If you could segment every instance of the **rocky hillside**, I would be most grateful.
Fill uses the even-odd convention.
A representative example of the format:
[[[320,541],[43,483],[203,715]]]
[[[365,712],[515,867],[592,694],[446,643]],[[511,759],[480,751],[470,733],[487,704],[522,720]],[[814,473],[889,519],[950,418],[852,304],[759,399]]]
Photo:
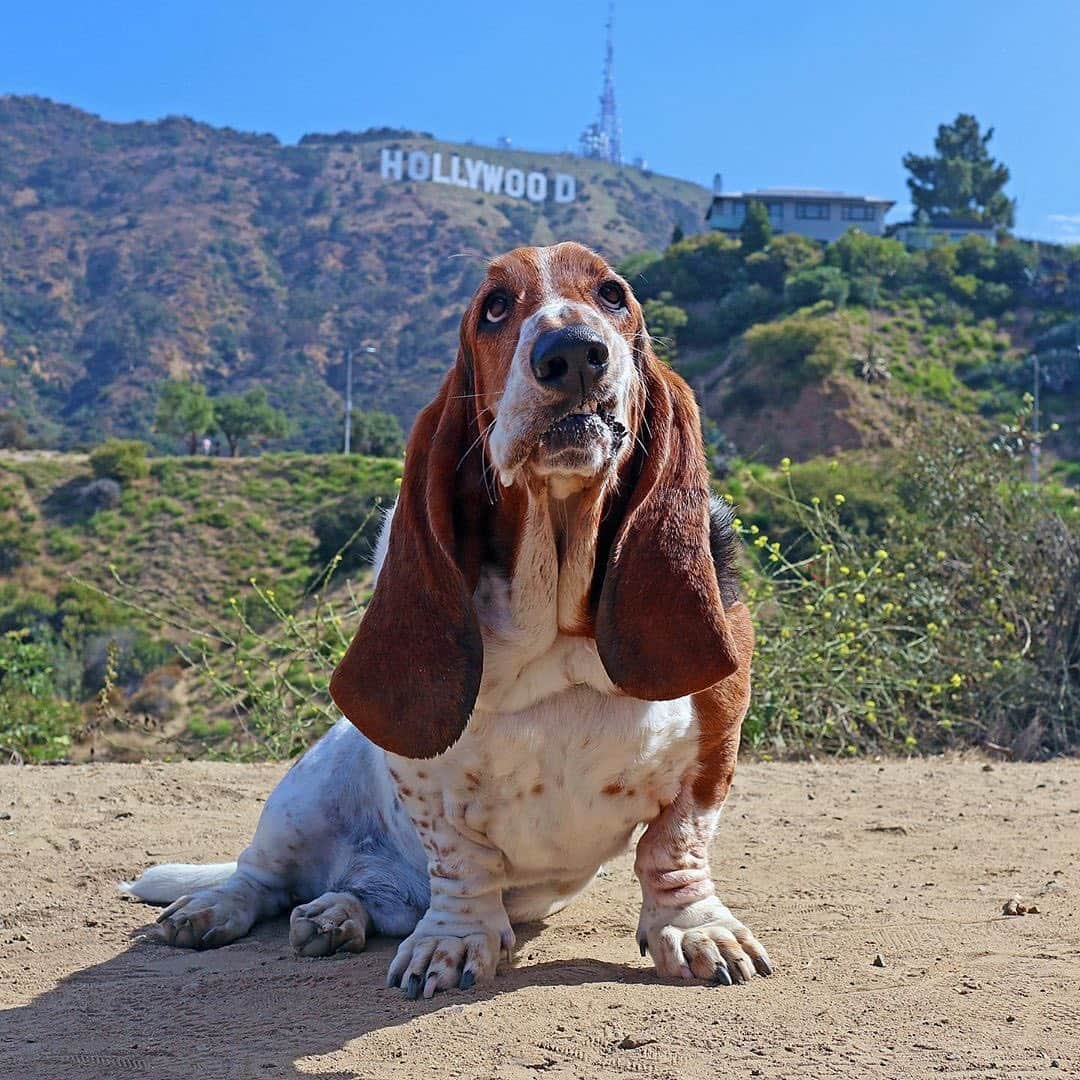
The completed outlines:
[[[0,409],[19,412],[39,444],[68,448],[114,434],[149,436],[156,387],[165,377],[196,376],[215,392],[262,384],[295,421],[291,446],[315,451],[336,445],[345,345],[374,347],[356,370],[358,406],[393,410],[407,426],[447,366],[463,301],[478,281],[485,259],[515,245],[572,238],[594,246],[613,259],[667,244],[676,223],[689,232],[699,228],[708,194],[695,184],[579,158],[445,144],[423,134],[389,130],[306,137],[297,145],[173,117],[154,123],[115,124],[39,98],[0,97]],[[382,150],[402,151],[402,180],[381,175]],[[545,177],[543,201],[535,202],[538,180],[519,197],[515,169]],[[424,151],[413,171],[455,181],[408,180],[409,152]],[[566,202],[566,185],[556,192],[556,174],[572,177],[575,198]]]

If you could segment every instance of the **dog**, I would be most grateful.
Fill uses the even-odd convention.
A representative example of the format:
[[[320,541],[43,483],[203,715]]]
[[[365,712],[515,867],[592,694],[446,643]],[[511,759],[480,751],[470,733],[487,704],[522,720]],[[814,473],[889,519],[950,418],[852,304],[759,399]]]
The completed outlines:
[[[290,907],[290,944],[303,957],[362,950],[372,933],[403,936],[386,980],[413,999],[490,980],[515,946],[514,926],[556,913],[587,887],[603,864],[625,849],[641,825],[634,866],[643,894],[636,939],[660,976],[737,984],[772,971],[765,948],[717,897],[707,851],[735,770],[741,724],[749,703],[753,625],[735,587],[736,538],[727,506],[711,500],[697,408],[687,384],[654,354],[639,303],[628,284],[602,258],[576,243],[548,247],[516,249],[494,260],[462,319],[458,355],[435,400],[419,415],[407,446],[400,493],[375,545],[375,592],[329,687],[344,717],[292,767],[268,798],[251,843],[234,864],[156,866],[121,888],[132,897],[168,905],[157,920],[157,934],[174,946],[201,949],[225,945]]]

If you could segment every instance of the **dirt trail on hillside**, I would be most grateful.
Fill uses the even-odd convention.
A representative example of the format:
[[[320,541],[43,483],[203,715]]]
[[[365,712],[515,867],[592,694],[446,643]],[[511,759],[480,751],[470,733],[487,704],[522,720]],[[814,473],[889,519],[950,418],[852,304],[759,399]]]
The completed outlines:
[[[638,893],[628,857],[612,865],[584,898],[542,927],[521,932],[517,965],[488,987],[412,1003],[382,985],[394,943],[378,938],[366,954],[322,960],[291,955],[284,919],[229,947],[201,954],[165,948],[137,936],[154,910],[119,898],[113,884],[155,861],[232,859],[250,835],[265,796],[283,767],[196,763],[0,769],[0,1077],[24,1079],[296,1077],[511,1078],[922,1077],[1059,1077],[1080,1075],[1080,762],[1013,766],[936,762],[826,765],[758,764],[741,767],[715,850],[714,866],[725,898],[766,943],[778,971],[773,977],[730,989],[657,982],[634,945]],[[1003,918],[1001,904],[1017,893],[1039,905],[1038,915]]]

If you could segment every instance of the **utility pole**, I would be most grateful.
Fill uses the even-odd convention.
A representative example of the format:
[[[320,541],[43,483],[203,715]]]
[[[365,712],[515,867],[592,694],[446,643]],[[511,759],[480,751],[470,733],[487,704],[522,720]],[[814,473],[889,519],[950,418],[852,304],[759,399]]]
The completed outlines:
[[[1040,439],[1040,366],[1039,355],[1036,351],[1033,355],[1034,384],[1033,391],[1033,435],[1031,449],[1031,479],[1033,484],[1038,484],[1040,479],[1040,456],[1041,452]]]
[[[353,369],[353,351],[351,346],[346,349],[346,387],[345,410],[344,454],[348,455],[351,451],[352,403]]]
[[[345,425],[343,445],[343,451],[347,456],[351,451],[351,436],[353,405],[353,362],[354,350],[350,345],[346,350],[345,420]],[[377,348],[370,346],[364,346],[359,351],[366,354],[373,355],[377,354]]]

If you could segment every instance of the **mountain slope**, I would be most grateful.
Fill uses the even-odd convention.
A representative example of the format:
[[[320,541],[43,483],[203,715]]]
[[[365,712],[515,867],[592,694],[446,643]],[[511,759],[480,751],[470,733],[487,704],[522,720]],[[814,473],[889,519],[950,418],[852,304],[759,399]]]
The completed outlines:
[[[150,435],[156,384],[166,377],[196,376],[216,392],[262,383],[294,420],[293,446],[319,450],[336,446],[345,346],[371,345],[378,353],[363,355],[355,376],[358,406],[390,408],[406,423],[431,394],[455,349],[456,321],[488,258],[515,245],[573,238],[594,246],[612,259],[666,244],[676,223],[688,231],[698,228],[709,197],[695,184],[579,158],[446,144],[415,133],[389,131],[305,137],[298,146],[283,146],[272,136],[247,134],[173,117],[154,123],[112,124],[70,107],[35,98],[0,97],[0,410],[13,409],[25,418],[32,434],[51,446],[69,446],[111,434]],[[382,148],[479,158],[512,169],[572,174],[578,195],[572,203],[542,202],[444,184],[384,178],[379,171]]]

